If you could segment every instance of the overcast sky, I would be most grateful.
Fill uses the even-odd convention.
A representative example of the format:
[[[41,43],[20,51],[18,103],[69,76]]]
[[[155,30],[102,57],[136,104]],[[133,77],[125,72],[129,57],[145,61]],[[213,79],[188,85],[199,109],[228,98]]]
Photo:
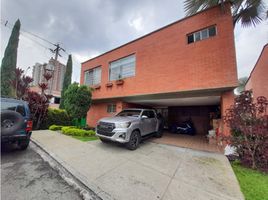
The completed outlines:
[[[9,25],[13,25],[18,18],[21,20],[21,30],[29,31],[42,37],[54,43],[60,43],[67,52],[73,54],[73,81],[79,82],[80,74],[81,62],[107,51],[161,27],[184,17],[183,4],[181,0],[76,0],[1,0],[1,22],[7,20]],[[268,41],[268,20],[255,27],[249,28],[242,28],[238,25],[235,30],[235,37],[238,72],[238,77],[248,76],[256,61],[263,47]],[[26,33],[22,32],[19,43],[18,54],[18,66],[25,69],[29,66],[33,66],[37,62],[42,63],[47,62],[52,55],[48,49],[54,47],[49,44]],[[1,24],[1,60],[11,32],[9,28],[5,27]],[[63,57],[59,60],[66,65],[67,54],[62,53]],[[31,74],[31,70],[28,70],[28,74]]]

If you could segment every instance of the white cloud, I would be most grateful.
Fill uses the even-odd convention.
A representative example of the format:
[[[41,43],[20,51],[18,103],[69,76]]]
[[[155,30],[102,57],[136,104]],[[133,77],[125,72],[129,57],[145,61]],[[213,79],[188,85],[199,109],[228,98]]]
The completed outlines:
[[[128,21],[128,23],[130,27],[133,27],[137,30],[135,31],[142,32],[144,30],[143,21],[143,20],[142,16],[138,16]]]

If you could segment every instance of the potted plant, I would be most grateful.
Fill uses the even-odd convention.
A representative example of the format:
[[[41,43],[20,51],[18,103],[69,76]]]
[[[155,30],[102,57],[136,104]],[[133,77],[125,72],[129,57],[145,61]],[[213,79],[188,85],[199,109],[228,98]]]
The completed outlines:
[[[121,75],[119,75],[117,81],[116,79],[116,84],[119,85],[123,85],[124,83],[124,81],[121,77]]]
[[[107,84],[106,82],[106,87],[112,87],[113,85],[113,83],[112,82],[108,82]]]
[[[100,89],[101,87],[101,85],[99,83],[98,85],[94,85],[93,88],[96,89]]]

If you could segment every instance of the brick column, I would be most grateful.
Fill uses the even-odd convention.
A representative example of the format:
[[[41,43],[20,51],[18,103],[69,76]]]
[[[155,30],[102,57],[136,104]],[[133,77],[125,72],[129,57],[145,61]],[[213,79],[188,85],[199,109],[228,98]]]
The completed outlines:
[[[230,133],[230,131],[226,124],[223,122],[223,118],[225,114],[225,112],[229,107],[230,109],[230,106],[234,104],[234,100],[235,96],[233,90],[231,91],[223,92],[221,98],[221,110],[222,126],[222,133],[225,135],[229,135]]]

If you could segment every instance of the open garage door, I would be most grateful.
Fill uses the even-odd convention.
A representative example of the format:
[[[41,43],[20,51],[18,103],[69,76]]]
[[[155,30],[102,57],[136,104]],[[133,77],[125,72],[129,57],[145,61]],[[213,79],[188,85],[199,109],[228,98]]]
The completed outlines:
[[[220,107],[216,105],[212,106],[184,106],[168,107],[168,123],[169,127],[174,126],[172,125],[180,124],[186,121],[192,121],[193,124],[197,135],[204,135],[204,136],[209,133],[207,132],[213,128],[213,119],[221,118],[220,117]]]

